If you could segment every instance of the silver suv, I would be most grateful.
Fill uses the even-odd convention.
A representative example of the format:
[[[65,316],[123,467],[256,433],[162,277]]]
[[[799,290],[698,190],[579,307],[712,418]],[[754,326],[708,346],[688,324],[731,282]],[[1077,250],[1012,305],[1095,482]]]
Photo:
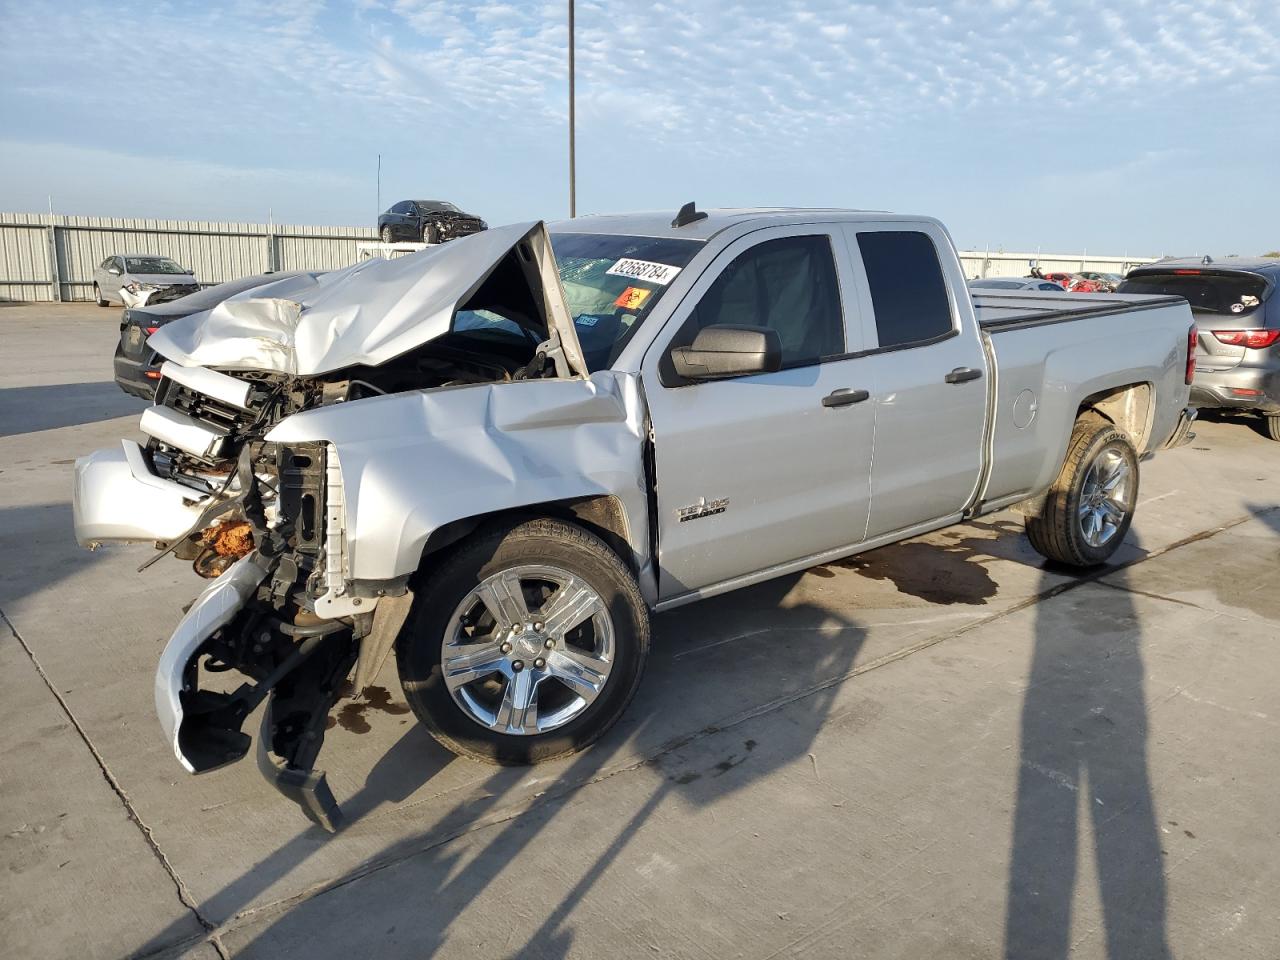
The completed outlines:
[[[1120,293],[1171,294],[1188,299],[1199,328],[1195,376],[1190,398],[1193,406],[1238,411],[1263,417],[1266,435],[1280,442],[1280,297],[1273,295],[1280,278],[1280,258],[1231,258],[1216,262],[1208,257],[1193,259],[1168,259],[1132,270],[1118,289]]]

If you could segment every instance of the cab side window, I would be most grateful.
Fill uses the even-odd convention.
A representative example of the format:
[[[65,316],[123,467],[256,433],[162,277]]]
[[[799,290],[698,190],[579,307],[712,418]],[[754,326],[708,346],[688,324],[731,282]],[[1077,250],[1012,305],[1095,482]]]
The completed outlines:
[[[697,305],[676,343],[689,344],[700,329],[720,323],[769,327],[777,331],[781,343],[783,367],[816,363],[823,357],[838,355],[844,352],[843,318],[836,271],[829,237],[822,235],[779,238],[758,244],[736,257],[722,272]]]
[[[880,348],[908,346],[940,340],[954,332],[953,319],[945,281],[934,244],[927,234],[915,231],[857,232],[857,240],[871,295]]]

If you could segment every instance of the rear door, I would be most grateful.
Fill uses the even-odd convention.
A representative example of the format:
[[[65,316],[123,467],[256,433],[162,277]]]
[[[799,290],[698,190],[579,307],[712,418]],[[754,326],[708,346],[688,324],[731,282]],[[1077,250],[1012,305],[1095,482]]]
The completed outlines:
[[[647,354],[642,368],[647,402],[655,435],[660,599],[669,598],[863,539],[867,518],[873,423],[859,368],[846,355],[861,348],[858,302],[840,230],[826,225],[797,225],[757,230],[729,244],[693,286]],[[668,358],[672,348],[691,343],[699,328],[724,322],[776,328],[783,346],[783,370],[725,380],[689,382],[677,378]],[[846,332],[845,311],[853,311],[851,331]]]
[[[983,442],[987,405],[986,363],[978,333],[972,327],[972,310],[962,310],[956,294],[969,295],[945,231],[932,222],[848,223],[846,237],[863,298],[864,337],[871,349],[861,360],[873,393],[875,443],[868,539],[958,514],[967,506],[976,489],[983,461]]]

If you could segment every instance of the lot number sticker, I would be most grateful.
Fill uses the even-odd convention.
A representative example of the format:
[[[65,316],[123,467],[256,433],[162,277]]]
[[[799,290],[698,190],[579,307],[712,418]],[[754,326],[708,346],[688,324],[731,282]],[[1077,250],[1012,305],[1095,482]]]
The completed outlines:
[[[680,268],[664,264],[633,259],[623,258],[614,263],[605,273],[620,276],[632,279],[646,281],[664,286],[670,283],[680,272]]]

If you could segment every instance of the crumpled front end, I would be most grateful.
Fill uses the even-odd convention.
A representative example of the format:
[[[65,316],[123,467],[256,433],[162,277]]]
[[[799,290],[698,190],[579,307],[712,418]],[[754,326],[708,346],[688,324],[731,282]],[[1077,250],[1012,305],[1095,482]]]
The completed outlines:
[[[452,252],[276,284],[161,328],[147,344],[165,357],[155,398],[138,423],[147,440],[83,457],[76,466],[75,535],[87,547],[107,540],[153,541],[159,551],[141,569],[170,553],[213,581],[184,615],[161,658],[154,687],[164,735],[183,767],[196,774],[242,758],[250,745],[242,724],[258,705],[265,705],[259,761],[271,781],[320,825],[333,830],[340,815],[321,773],[314,769],[328,717],[354,667],[356,693],[372,680],[391,650],[413,602],[409,586],[433,530],[498,507],[615,492],[635,501],[641,442],[633,382],[588,381],[545,229],[538,224],[495,230],[449,246]],[[523,336],[476,336],[453,329],[458,312],[520,326]],[[584,446],[602,452],[591,476],[562,472]]]
[[[312,769],[324,736],[324,721],[340,694],[382,597],[348,597],[341,470],[335,451],[325,442],[277,443],[263,439],[270,427],[299,409],[348,396],[325,383],[301,385],[281,376],[238,377],[165,363],[155,405],[144,412],[139,427],[149,437],[145,446],[130,440],[80,459],[75,471],[74,512],[77,540],[88,547],[104,541],[152,541],[160,551],[144,567],[167,553],[191,562],[197,573],[213,581],[187,610],[162,654],[154,683],[159,722],[177,759],[187,771],[200,774],[244,757],[252,740],[241,728],[249,713],[270,698],[262,739],[272,759],[273,781],[300,802],[317,823],[333,830],[339,814],[321,774]],[[382,590],[404,594],[404,582]],[[232,671],[248,682],[227,684]]]

